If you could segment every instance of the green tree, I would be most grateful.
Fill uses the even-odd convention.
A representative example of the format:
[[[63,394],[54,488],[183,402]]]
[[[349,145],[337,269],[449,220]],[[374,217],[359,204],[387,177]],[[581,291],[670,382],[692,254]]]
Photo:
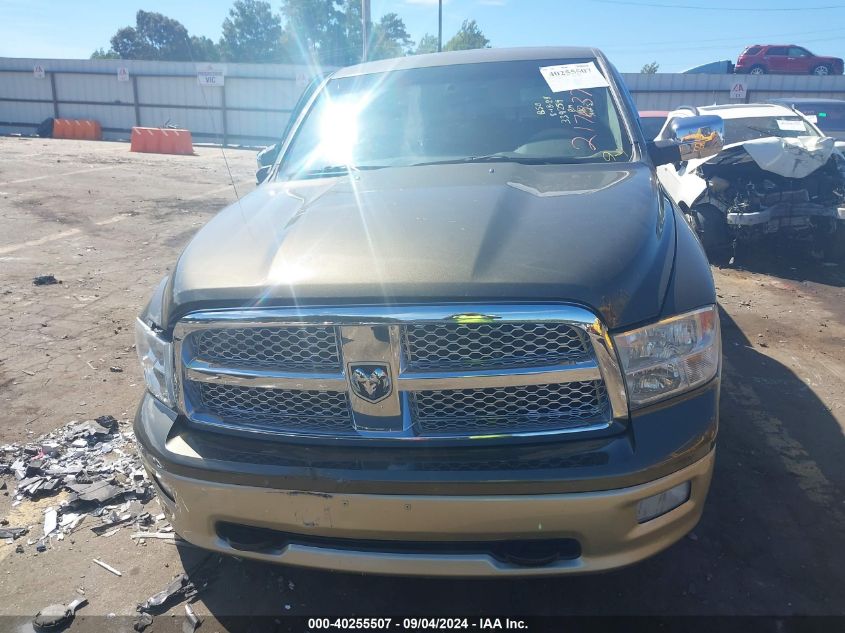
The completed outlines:
[[[414,44],[407,31],[404,21],[395,13],[389,13],[382,16],[379,21],[372,29],[373,35],[369,58],[375,60],[402,56],[410,53]]]
[[[187,30],[180,22],[158,13],[139,10],[136,15],[136,25],[122,28],[111,38],[111,48],[120,58],[129,59],[188,61],[192,59],[191,43]]]
[[[282,0],[281,11],[286,21],[286,30],[290,56],[293,60],[301,63],[312,62],[330,65],[341,65],[347,62],[348,57],[352,52],[346,37],[345,13],[340,9],[343,5],[337,0]],[[360,46],[357,55],[360,60]]]
[[[475,20],[464,20],[458,32],[442,47],[447,51],[466,50],[484,48],[489,48],[490,40],[484,36],[480,28]]]
[[[282,0],[281,11],[285,21],[283,40],[290,57],[297,62],[312,62],[327,65],[347,65],[360,62],[363,54],[363,21],[361,0]],[[369,24],[369,59],[379,59],[402,55],[408,52],[413,43],[401,18],[395,13],[387,13],[374,24]]]
[[[116,52],[111,49],[107,51],[101,47],[90,54],[90,59],[119,59],[120,57]]]
[[[656,74],[659,68],[659,64],[656,61],[646,64],[642,67],[640,72],[643,74]]]
[[[436,35],[426,33],[420,40],[413,54],[421,54],[437,52],[438,46],[438,39]]]
[[[281,48],[282,40],[281,18],[273,13],[269,2],[258,0],[236,0],[222,26],[223,33],[219,46],[221,55],[226,61],[241,62],[282,62],[283,53]]]
[[[339,45],[342,50],[338,51],[337,58],[339,64],[346,65],[354,64],[361,61],[363,49],[363,23],[362,4],[360,0],[346,0],[341,9],[343,16],[340,23]],[[370,21],[367,28],[370,35],[370,41],[372,46],[373,25]]]
[[[205,36],[191,36],[190,40],[193,59],[194,61],[213,62],[221,61],[221,53],[219,47],[209,38]]]

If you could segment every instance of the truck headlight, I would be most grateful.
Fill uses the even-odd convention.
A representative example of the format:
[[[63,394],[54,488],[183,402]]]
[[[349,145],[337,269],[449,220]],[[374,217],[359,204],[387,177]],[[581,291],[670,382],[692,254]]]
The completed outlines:
[[[688,391],[706,383],[715,376],[719,368],[721,353],[719,322],[716,306],[710,306],[663,320],[654,324],[614,336],[614,341],[617,348],[625,378],[631,408],[637,408]]]
[[[172,347],[170,343],[162,339],[140,319],[136,319],[135,334],[137,351],[147,388],[153,396],[170,406],[174,404],[173,364]]]

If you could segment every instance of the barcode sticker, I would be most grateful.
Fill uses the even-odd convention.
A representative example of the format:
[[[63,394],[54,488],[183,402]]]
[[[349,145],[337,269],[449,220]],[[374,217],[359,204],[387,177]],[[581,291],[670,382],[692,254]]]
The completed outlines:
[[[563,91],[602,87],[608,87],[609,85],[606,79],[597,68],[594,62],[579,63],[542,67],[539,69],[550,89],[555,93]]]

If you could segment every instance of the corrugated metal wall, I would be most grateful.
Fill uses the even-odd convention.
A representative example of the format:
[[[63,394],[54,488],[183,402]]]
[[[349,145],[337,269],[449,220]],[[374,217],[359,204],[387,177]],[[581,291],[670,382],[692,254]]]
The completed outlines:
[[[106,138],[127,138],[130,128],[136,125],[158,127],[168,122],[190,129],[196,141],[246,145],[263,145],[274,141],[281,132],[301,91],[316,71],[306,66],[253,64],[225,64],[225,83],[223,87],[199,86],[196,76],[197,65],[189,62],[157,62],[122,60],[67,60],[0,58],[0,133],[31,133],[42,120],[49,117],[96,119],[102,124]],[[680,105],[704,105],[730,102],[729,93],[732,83],[739,79],[748,85],[748,102],[783,96],[825,97],[845,99],[845,76],[823,77],[787,75],[746,76],[690,74],[624,74],[624,78],[632,92],[638,107],[643,110],[669,110]],[[116,75],[119,67],[129,68],[131,82],[119,82]],[[47,71],[44,79],[33,77],[34,65],[40,65]]]
[[[738,80],[746,83],[748,90],[746,102],[758,102],[777,97],[808,97],[845,99],[845,76],[818,77],[806,75],[767,75],[759,76],[737,75],[679,74],[623,74],[624,79],[632,93],[638,108],[642,110],[670,110],[681,105],[699,106],[732,102],[730,95],[731,85]]]
[[[316,70],[306,66],[251,64],[220,64],[225,70],[225,81],[222,87],[200,86],[197,80],[198,65],[190,62],[158,62],[123,60],[65,60],[0,58],[0,133],[32,133],[37,124],[49,117],[92,119],[99,121],[107,138],[128,138],[130,128],[137,125],[155,127],[168,123],[189,129],[197,142],[226,143],[232,145],[264,145],[275,140],[284,128],[291,110],[303,89],[315,74]],[[117,71],[121,67],[129,68],[130,82],[118,82]],[[42,80],[33,76],[33,67],[41,65],[47,74]]]

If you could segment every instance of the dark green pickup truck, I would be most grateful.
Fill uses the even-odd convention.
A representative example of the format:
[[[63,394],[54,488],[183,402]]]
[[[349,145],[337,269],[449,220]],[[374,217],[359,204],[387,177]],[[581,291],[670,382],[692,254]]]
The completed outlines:
[[[298,109],[272,168],[258,189],[214,217],[190,242],[137,321],[137,346],[147,385],[134,423],[141,454],[175,530],[190,543],[219,552],[295,565],[390,574],[482,576],[535,575],[598,571],[627,565],[662,550],[691,530],[701,515],[714,463],[721,360],[719,324],[712,275],[699,241],[656,181],[655,164],[718,152],[722,132],[718,117],[685,118],[671,142],[648,143],[641,132],[632,100],[614,67],[594,48],[473,50],[381,61],[339,70],[321,82]],[[712,132],[706,145],[682,141],[707,127]]]

